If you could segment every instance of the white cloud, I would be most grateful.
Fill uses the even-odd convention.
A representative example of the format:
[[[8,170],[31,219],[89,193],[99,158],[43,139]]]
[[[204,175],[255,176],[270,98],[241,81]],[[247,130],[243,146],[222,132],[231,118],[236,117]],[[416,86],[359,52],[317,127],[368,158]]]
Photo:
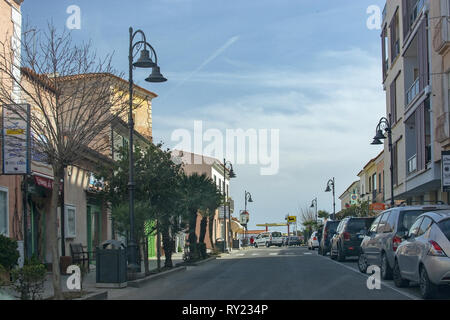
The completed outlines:
[[[280,173],[272,177],[258,177],[259,168],[243,167],[238,179],[233,182],[232,191],[238,213],[243,197],[239,193],[245,189],[250,190],[255,197],[261,199],[253,204],[262,220],[254,218],[252,222],[277,221],[286,214],[274,211],[281,202],[290,204],[293,213],[299,204],[309,202],[318,195],[320,209],[332,210],[331,195],[323,192],[329,178],[336,177],[336,211],[340,210],[340,202],[338,197],[351,183],[357,179],[356,175],[366,162],[375,156],[381,149],[370,145],[379,118],[385,114],[385,98],[381,83],[381,70],[378,59],[359,49],[353,48],[346,51],[326,51],[316,57],[323,62],[323,68],[315,72],[303,72],[298,70],[270,71],[244,74],[210,73],[197,73],[190,81],[205,82],[205,91],[208,85],[229,85],[238,86],[246,84],[263,92],[229,98],[225,101],[195,107],[195,101],[192,106],[187,106],[185,114],[176,114],[171,117],[155,118],[154,123],[165,130],[155,130],[156,138],[161,135],[167,143],[172,129],[181,128],[193,131],[193,120],[203,120],[205,128],[217,128],[223,132],[227,129],[244,129],[255,128],[280,129]]]

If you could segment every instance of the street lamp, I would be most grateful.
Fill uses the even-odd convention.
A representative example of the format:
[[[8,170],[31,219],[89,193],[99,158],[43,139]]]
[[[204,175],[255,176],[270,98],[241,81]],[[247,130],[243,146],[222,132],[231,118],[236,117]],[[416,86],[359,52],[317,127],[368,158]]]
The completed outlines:
[[[253,203],[252,197],[250,193],[250,192],[245,191],[245,207],[244,211],[247,212],[247,202]],[[246,246],[247,244],[247,224],[245,224],[245,234],[244,236]]]
[[[325,192],[329,192],[332,191],[333,195],[333,211],[332,220],[335,220],[335,179],[334,177],[327,182],[327,186]],[[331,184],[331,189],[330,187]]]
[[[394,193],[393,170],[393,156],[392,133],[392,125],[390,121],[386,117],[382,117],[379,122],[376,128],[376,135],[373,139],[372,145],[380,145],[385,144],[380,140],[385,140],[387,135],[389,147],[390,157],[390,165],[391,185],[391,199],[390,204],[392,208],[395,204],[394,199]],[[389,118],[391,118],[391,114],[389,114]]]
[[[310,207],[312,208],[315,207],[316,219],[316,224],[318,221],[318,216],[317,209],[318,211],[317,204],[317,198],[316,198],[314,199],[313,199]]]
[[[128,185],[129,193],[129,207],[130,229],[130,237],[128,245],[129,249],[128,269],[132,272],[136,272],[139,268],[137,260],[137,246],[135,238],[134,197],[135,182],[134,181],[134,171],[133,138],[134,131],[133,108],[133,67],[140,68],[152,68],[152,74],[145,80],[152,83],[157,82],[164,82],[168,80],[160,74],[160,69],[157,63],[157,56],[155,51],[151,45],[146,40],[146,36],[142,30],[138,30],[134,32],[130,26],[129,31],[130,36],[129,47],[129,117],[128,121],[129,131],[129,181]],[[135,62],[133,62],[135,56],[133,53],[137,46],[142,47],[140,58]],[[133,44],[134,39],[139,34],[142,36],[143,40],[137,41]],[[150,52],[147,47],[150,49],[154,57],[155,61],[151,60]]]
[[[223,190],[224,202],[223,200],[224,206],[224,219],[223,228],[224,238],[223,251],[225,252],[226,250],[227,240],[226,221],[226,211],[227,197],[228,195],[226,191],[226,171],[228,168],[229,172],[229,178],[235,178],[236,174],[234,173],[232,163],[224,158],[223,167],[224,171],[223,178],[224,176],[223,185]],[[230,213],[229,211],[229,220],[231,220]],[[231,222],[228,223],[231,224]]]

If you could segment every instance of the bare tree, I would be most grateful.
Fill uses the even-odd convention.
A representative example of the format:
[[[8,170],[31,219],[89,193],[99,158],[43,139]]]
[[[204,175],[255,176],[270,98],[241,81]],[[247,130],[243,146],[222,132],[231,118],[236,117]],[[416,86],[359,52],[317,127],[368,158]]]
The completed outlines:
[[[126,83],[121,85],[111,65],[111,54],[100,60],[93,51],[90,43],[79,45],[73,44],[70,32],[65,31],[59,32],[50,23],[44,32],[32,30],[24,33],[21,42],[21,58],[18,65],[17,58],[7,40],[0,43],[0,74],[4,80],[0,84],[0,103],[20,117],[25,117],[16,100],[12,98],[11,93],[15,86],[20,88],[22,102],[30,104],[31,108],[30,123],[33,148],[45,157],[46,161],[53,170],[54,177],[49,216],[51,226],[48,239],[51,245],[54,295],[55,299],[62,299],[61,280],[59,271],[58,233],[57,214],[58,200],[61,181],[64,177],[64,168],[69,165],[74,165],[83,158],[87,151],[109,155],[110,141],[110,124],[116,117],[124,118],[127,110],[127,94]],[[20,69],[21,73],[13,72]]]

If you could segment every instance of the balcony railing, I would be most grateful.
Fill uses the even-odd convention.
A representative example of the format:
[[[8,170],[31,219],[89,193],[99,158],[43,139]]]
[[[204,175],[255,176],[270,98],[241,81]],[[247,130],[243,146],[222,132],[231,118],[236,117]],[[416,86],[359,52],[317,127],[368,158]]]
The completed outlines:
[[[441,17],[439,21],[437,23],[435,27],[433,39],[433,44],[434,50],[440,54],[443,54],[450,45],[450,24],[448,20],[448,17]]]
[[[412,10],[410,14],[410,27],[413,25],[419,15],[421,11],[424,6],[424,0],[418,0]]]
[[[408,90],[406,94],[406,105],[408,106],[414,99],[419,93],[420,86],[419,83],[419,77]]]
[[[417,155],[413,155],[408,161],[408,174],[410,174],[416,171],[417,169]]]

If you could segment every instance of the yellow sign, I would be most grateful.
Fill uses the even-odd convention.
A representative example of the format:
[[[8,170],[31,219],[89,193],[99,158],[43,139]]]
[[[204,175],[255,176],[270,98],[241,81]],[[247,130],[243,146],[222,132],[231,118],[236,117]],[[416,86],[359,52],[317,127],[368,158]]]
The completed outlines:
[[[6,132],[9,135],[20,135],[25,134],[25,129],[7,129]]]
[[[295,223],[296,221],[296,216],[288,216],[288,223]]]

